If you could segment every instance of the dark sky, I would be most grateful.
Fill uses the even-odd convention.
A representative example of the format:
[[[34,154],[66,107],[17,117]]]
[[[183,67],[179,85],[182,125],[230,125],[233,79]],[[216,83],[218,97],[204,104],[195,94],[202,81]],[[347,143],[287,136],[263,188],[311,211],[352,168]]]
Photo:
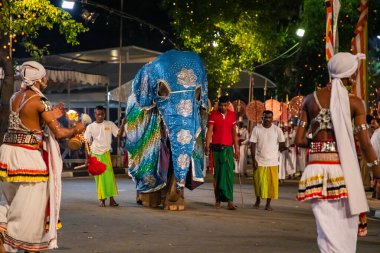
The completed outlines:
[[[67,45],[64,38],[57,30],[49,31],[42,30],[38,39],[39,46],[49,44],[49,50],[51,54],[89,50],[119,46],[119,37],[120,17],[100,8],[80,3],[76,3],[73,10],[68,10],[76,20],[81,22],[86,26],[90,28],[90,31],[80,34],[78,38],[80,45],[76,46]],[[152,50],[165,51],[174,47],[166,40],[162,43],[163,36],[159,31],[139,22],[124,19],[123,24],[123,45],[134,45],[147,48]],[[165,10],[160,7],[161,0],[123,0],[124,12],[134,16],[161,29],[170,33],[170,25],[168,16]],[[85,8],[89,11],[98,13],[99,15],[95,22],[86,24],[79,16]],[[96,3],[119,10],[121,9],[120,0],[93,0],[88,2]],[[21,48],[16,51],[16,57],[26,57]],[[61,0],[50,0],[55,5],[61,7]]]

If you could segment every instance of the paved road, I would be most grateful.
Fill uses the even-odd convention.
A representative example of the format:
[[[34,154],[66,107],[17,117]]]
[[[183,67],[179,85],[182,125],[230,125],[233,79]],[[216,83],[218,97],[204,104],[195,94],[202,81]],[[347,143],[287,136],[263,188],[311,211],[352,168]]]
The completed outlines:
[[[166,210],[145,208],[135,204],[135,194],[133,182],[124,175],[117,178],[120,195],[116,199],[121,205],[116,208],[111,207],[99,208],[96,196],[95,185],[92,178],[68,178],[63,180],[63,191],[61,215],[63,222],[63,227],[59,232],[59,249],[52,251],[58,253],[62,252],[79,253],[96,252],[101,253],[150,252],[154,253],[167,252],[195,253],[200,252],[222,253],[247,252],[261,253],[266,252],[296,253],[300,252],[317,253],[316,236],[314,220],[308,203],[300,203],[294,200],[297,189],[295,183],[285,183],[280,186],[280,199],[273,202],[274,211],[266,211],[262,207],[258,210],[252,208],[254,200],[253,190],[251,184],[243,184],[241,188],[244,200],[244,207],[242,206],[240,189],[239,185],[235,185],[235,201],[239,208],[235,211],[228,211],[225,207],[217,210],[213,208],[213,192],[211,183],[206,183],[195,190],[185,192],[187,210],[180,212],[171,212]],[[368,253],[378,253],[380,248],[380,220],[369,218],[369,233],[367,237],[359,239],[357,252]]]

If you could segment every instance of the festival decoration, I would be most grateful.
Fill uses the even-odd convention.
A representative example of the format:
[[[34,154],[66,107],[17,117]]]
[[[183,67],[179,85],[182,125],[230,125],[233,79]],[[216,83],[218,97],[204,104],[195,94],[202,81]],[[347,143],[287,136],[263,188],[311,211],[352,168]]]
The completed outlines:
[[[303,96],[297,96],[293,98],[292,98],[289,103],[288,108],[289,113],[290,117],[294,117],[299,118],[301,113],[302,105],[304,98]]]
[[[280,103],[281,109],[280,122],[284,124],[285,125],[286,125],[289,119],[289,113],[288,102],[282,102]]]
[[[236,100],[232,102],[232,104],[238,120],[241,121],[245,115],[246,113],[246,109],[247,105],[241,100]]]
[[[247,118],[254,123],[258,123],[261,122],[262,114],[265,109],[265,108],[264,104],[260,101],[256,100],[253,100],[247,105],[246,110],[245,108]]]
[[[275,121],[279,121],[281,114],[281,103],[279,101],[272,99],[270,99],[265,101],[265,110],[269,110],[273,112],[273,120]]]

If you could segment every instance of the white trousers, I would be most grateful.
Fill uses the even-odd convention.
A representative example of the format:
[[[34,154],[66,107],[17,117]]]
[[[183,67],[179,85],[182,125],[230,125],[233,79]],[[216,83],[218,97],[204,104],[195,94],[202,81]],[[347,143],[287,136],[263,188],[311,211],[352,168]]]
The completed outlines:
[[[318,237],[317,238],[319,248],[321,253],[355,253],[356,251],[358,222],[359,220],[358,215],[353,216],[349,214],[349,208],[348,199],[332,200],[322,200],[312,199],[311,205],[316,221]]]

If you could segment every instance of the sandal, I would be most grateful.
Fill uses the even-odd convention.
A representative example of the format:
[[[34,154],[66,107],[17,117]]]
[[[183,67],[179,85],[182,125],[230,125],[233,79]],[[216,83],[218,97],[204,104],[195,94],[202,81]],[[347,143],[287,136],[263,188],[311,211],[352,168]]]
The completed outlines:
[[[112,197],[110,200],[109,206],[111,207],[115,207],[119,206],[119,205]]]
[[[227,210],[236,210],[236,206],[231,202],[229,202],[227,206]]]
[[[105,202],[104,200],[101,200],[99,206],[102,207],[106,207]]]
[[[360,223],[358,227],[358,236],[360,237],[364,237],[366,236],[368,232],[368,228],[367,223]]]
[[[5,249],[4,244],[3,246],[4,242],[4,237],[3,233],[5,231],[0,232],[0,253],[6,253],[7,251]]]
[[[273,211],[273,208],[267,206],[266,205],[265,210],[269,211]]]

